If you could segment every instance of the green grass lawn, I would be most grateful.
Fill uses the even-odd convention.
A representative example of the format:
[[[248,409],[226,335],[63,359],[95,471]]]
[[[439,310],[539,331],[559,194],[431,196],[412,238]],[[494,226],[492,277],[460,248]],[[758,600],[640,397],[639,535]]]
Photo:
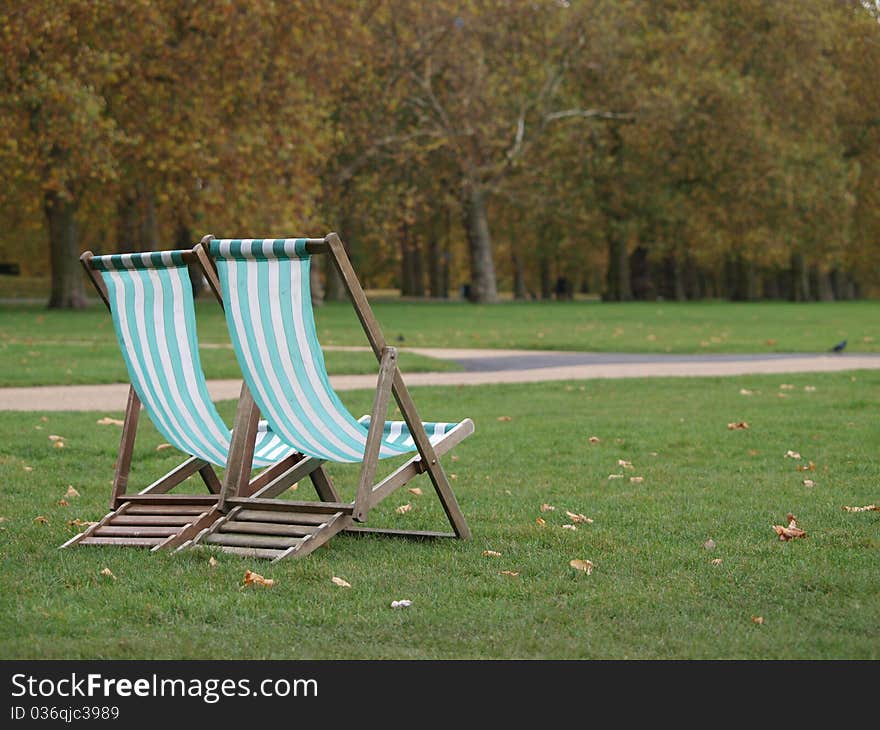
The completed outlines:
[[[55,549],[76,531],[68,521],[97,519],[105,512],[120,429],[95,423],[106,413],[0,413],[0,555],[0,656],[7,658],[426,659],[469,658],[741,658],[880,659],[880,512],[845,512],[842,507],[878,504],[880,373],[872,372],[689,379],[614,380],[505,386],[413,389],[421,414],[430,420],[472,416],[477,432],[443,459],[473,532],[473,540],[417,543],[394,539],[339,536],[308,558],[271,564],[221,554],[212,568],[204,551],[169,556],[118,548]],[[397,492],[371,515],[370,525],[443,529],[445,523],[428,481],[421,478],[422,496]],[[161,439],[143,418],[131,486],[140,488],[175,462],[170,450],[155,451]],[[808,537],[780,543],[770,525],[783,524],[787,511],[795,514]],[[241,587],[246,568],[276,580],[274,588]],[[362,391],[342,394],[355,413],[368,411],[372,393]],[[345,495],[352,496],[354,471],[333,470]],[[568,531],[566,509],[593,519]],[[593,561],[591,576],[570,568],[572,558]],[[81,494],[59,505],[70,484]],[[408,609],[389,608],[399,598],[413,601]],[[63,435],[65,448],[54,448],[49,435]],[[334,575],[350,582],[351,589],[331,584]],[[728,430],[733,422],[747,422],[749,429]],[[414,508],[404,515],[394,509],[406,502]]]
[[[699,353],[778,352],[824,352],[840,340],[848,339],[847,352],[880,352],[880,302],[806,303],[642,303],[616,304],[590,302],[507,303],[485,307],[461,303],[378,301],[373,307],[388,340],[404,349],[401,362],[404,372],[455,369],[455,364],[406,352],[405,347],[463,347],[545,349],[609,352]],[[36,305],[0,305],[0,386],[125,381],[125,375],[107,311],[96,305],[83,312],[51,311]],[[203,364],[208,377],[238,377],[221,311],[212,300],[197,303]],[[329,303],[318,309],[317,318],[322,344],[334,346],[367,344],[350,304]],[[329,351],[325,354],[331,374],[376,372],[375,359],[368,353]]]

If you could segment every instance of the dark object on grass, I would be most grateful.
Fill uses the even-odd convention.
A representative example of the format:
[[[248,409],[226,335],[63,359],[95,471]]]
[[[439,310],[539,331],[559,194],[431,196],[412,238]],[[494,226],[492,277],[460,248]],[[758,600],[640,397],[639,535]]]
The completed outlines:
[[[845,339],[832,347],[830,351],[839,353],[843,351],[847,344],[847,340]]]
[[[404,335],[400,334],[398,336],[397,334],[396,340],[398,343],[402,343],[406,340],[405,339]]]

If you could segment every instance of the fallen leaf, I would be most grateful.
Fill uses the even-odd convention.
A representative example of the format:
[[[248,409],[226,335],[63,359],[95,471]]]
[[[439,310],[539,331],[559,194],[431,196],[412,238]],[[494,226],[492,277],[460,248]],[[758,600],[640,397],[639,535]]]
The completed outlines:
[[[243,581],[245,586],[254,584],[255,585],[261,585],[267,587],[271,587],[275,585],[275,579],[267,579],[263,576],[250,570],[246,570]]]
[[[796,538],[806,537],[806,532],[797,526],[797,521],[794,515],[790,513],[785,517],[789,524],[787,526],[775,525],[770,526],[778,535],[780,541],[787,541]]]
[[[804,386],[804,391],[809,392],[814,392],[816,391],[816,387],[814,386]]]
[[[788,398],[788,396],[786,393],[782,393],[780,392],[776,394],[778,398]]]
[[[570,566],[575,569],[584,572],[588,575],[590,575],[595,567],[593,563],[589,560],[577,559],[572,559],[569,563]]]
[[[624,468],[625,469],[634,469],[634,467],[631,462],[621,459],[617,461],[618,465]]]
[[[800,464],[796,466],[796,470],[800,472],[805,471],[815,471],[816,467],[815,462],[809,461],[807,465],[800,465]]]
[[[409,492],[416,496],[422,496],[423,493],[421,489],[417,487],[412,488],[408,489]]]
[[[75,527],[92,526],[98,523],[94,521],[84,521],[78,518],[76,518],[68,521],[67,524],[68,526]]]
[[[880,511],[880,507],[873,504],[857,507],[847,506],[843,506],[843,510],[850,512]]]
[[[512,420],[512,417],[508,416],[499,416],[498,418],[497,416],[497,421],[502,422],[508,422]]]
[[[33,467],[29,466],[23,466],[23,470],[27,472],[29,472],[33,471]]]
[[[95,422],[99,425],[112,425],[123,426],[125,421],[108,417],[103,417]]]
[[[753,391],[748,389],[743,388],[738,392],[742,395],[744,395],[748,396],[753,395]]]
[[[535,520],[537,524],[542,527],[546,525],[546,522],[543,518],[539,517]]]
[[[546,503],[543,503],[540,508],[541,512],[555,511],[556,507]]]
[[[412,510],[412,505],[409,503],[402,505],[398,506],[395,510],[396,513],[401,514],[406,514]]]
[[[780,384],[779,388],[782,390],[792,390],[794,389],[794,385],[788,384]]]
[[[803,482],[804,486],[811,487],[815,486],[815,482],[813,480],[809,479],[804,479]]]
[[[79,497],[80,493],[71,485],[69,485],[66,492],[64,496],[67,498],[72,498]]]
[[[590,444],[597,444],[601,442],[600,438],[596,436],[590,436],[588,440]]]
[[[501,553],[496,551],[490,550],[484,550],[482,553],[483,556],[488,557],[501,557]]]
[[[711,550],[715,548],[716,544],[714,540],[710,538],[703,544],[703,548],[707,550]]]
[[[65,448],[65,442],[63,441],[56,441],[53,443],[53,447],[57,449],[61,449]]]
[[[566,514],[573,523],[581,523],[592,524],[594,520],[581,514],[576,514],[566,510]]]
[[[499,572],[501,573],[499,574],[511,577],[516,577],[520,575],[519,571],[516,571],[504,570]]]
[[[802,458],[799,452],[793,451],[794,450],[789,450],[783,455],[787,458],[797,459],[801,459]]]
[[[764,623],[764,618],[761,616],[752,616],[751,619],[752,622],[757,625],[763,625]]]
[[[412,606],[412,601],[408,599],[402,599],[400,600],[395,600],[391,602],[391,607],[395,609],[400,608],[404,608]]]
[[[773,346],[777,344],[777,340],[773,339],[766,339],[765,344],[769,346]]]
[[[33,521],[42,524],[49,524],[49,519],[42,515],[38,515],[40,516],[35,517]]]
[[[352,588],[351,584],[347,581],[339,577],[333,576],[330,581],[335,585],[346,588]]]
[[[732,422],[727,424],[727,428],[730,430],[745,430],[749,428],[748,422]]]
[[[52,434],[48,436],[48,439],[53,442],[63,441],[64,437],[59,435],[53,434]]]
[[[100,571],[100,575],[111,578],[114,580],[118,579],[117,578],[109,568],[106,567]]]
[[[455,454],[450,457],[452,461],[458,461],[460,457],[456,454]]]
[[[609,474],[608,477],[609,480],[623,478],[624,474]]]
[[[640,476],[634,476],[630,478],[629,482],[634,483],[640,483],[644,482],[644,477]]]
[[[64,499],[59,499],[56,504],[63,507],[69,506],[69,502],[68,501]]]
[[[453,473],[451,473],[448,475],[450,480],[456,480],[457,478],[457,474]]]
[[[717,566],[717,565],[721,565],[723,561],[722,560],[721,558],[716,558],[712,560],[711,559],[711,564]]]
[[[161,451],[170,448],[172,448],[171,444],[167,443],[161,443],[156,447],[155,451]]]
[[[576,526],[572,524],[563,524],[561,527],[566,530],[574,531],[578,530]]]
[[[215,567],[219,564],[217,560],[212,556],[210,557],[209,558],[208,563],[209,567],[213,568]]]

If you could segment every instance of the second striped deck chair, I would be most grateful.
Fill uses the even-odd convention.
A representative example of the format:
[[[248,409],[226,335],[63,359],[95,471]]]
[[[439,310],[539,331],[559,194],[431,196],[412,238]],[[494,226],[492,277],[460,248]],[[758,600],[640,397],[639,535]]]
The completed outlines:
[[[306,457],[300,465],[303,474],[320,467],[324,462],[361,463],[355,501],[343,503],[329,481],[321,502],[298,502],[264,498],[260,491],[242,499],[224,492],[219,503],[229,513],[192,541],[273,559],[307,554],[341,531],[380,532],[423,537],[452,536],[467,538],[470,532],[438,458],[474,431],[470,418],[454,423],[422,423],[398,368],[396,348],[388,346],[337,234],[320,239],[211,240],[206,246],[214,263],[233,345],[253,402],[241,401],[237,418],[253,424],[260,414],[268,421],[273,433]],[[310,287],[310,258],[317,254],[327,254],[343,280],[380,368],[372,413],[358,420],[349,412],[331,386],[316,333]],[[376,504],[417,475],[427,471],[454,533],[366,529],[352,523],[367,521],[368,513]],[[378,459],[414,453],[410,460],[374,485]],[[395,397],[404,421],[385,421],[390,397]],[[290,481],[291,475],[285,475],[272,489]]]
[[[194,302],[187,264],[198,264],[199,249],[96,256],[87,251],[81,258],[84,268],[110,312],[131,383],[126,408],[110,503],[111,513],[61,546],[106,544],[147,547],[156,550],[177,546],[221,517],[217,504],[224,483],[234,493],[247,493],[247,489],[258,489],[301,459],[292,448],[258,423],[248,435],[252,457],[245,471],[228,462],[231,433],[211,401],[200,362],[196,331]],[[180,465],[136,494],[127,491],[139,414],[142,406],[165,440],[188,456]],[[168,492],[198,473],[207,488],[208,494],[181,494]],[[269,467],[250,483],[251,468]],[[213,467],[228,467],[222,484]]]

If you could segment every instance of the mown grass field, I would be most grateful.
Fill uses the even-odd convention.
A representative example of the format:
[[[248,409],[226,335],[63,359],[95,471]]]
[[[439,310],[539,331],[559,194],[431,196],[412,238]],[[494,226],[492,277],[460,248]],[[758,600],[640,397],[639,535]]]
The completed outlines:
[[[67,522],[98,519],[105,512],[120,429],[95,423],[104,413],[0,413],[0,657],[20,658],[551,659],[623,658],[880,659],[880,512],[847,512],[842,507],[878,504],[880,372],[689,379],[618,380],[413,390],[424,418],[473,417],[477,432],[443,460],[473,532],[473,540],[417,543],[394,539],[339,536],[308,558],[272,564],[219,554],[214,568],[206,552],[166,555],[114,548],[55,549],[76,531]],[[443,529],[444,520],[426,479],[420,495],[396,492],[371,516],[370,525]],[[142,486],[176,462],[169,450],[155,451],[161,439],[143,418],[131,486]],[[784,524],[787,511],[795,514],[807,537],[782,543],[770,526]],[[242,587],[247,568],[277,581],[272,588]],[[343,393],[355,414],[369,410],[371,392]],[[345,494],[352,495],[353,472],[333,470]],[[570,568],[571,559],[591,560],[595,567],[591,575]],[[594,520],[575,525],[566,510]],[[413,601],[409,609],[390,608],[399,598]],[[54,448],[50,435],[63,435],[65,448]],[[59,505],[70,485],[80,494]],[[346,589],[330,582],[334,575],[352,584]],[[394,509],[407,502],[414,507],[404,515]],[[731,431],[727,424],[741,422],[750,427]],[[223,403],[223,413],[231,418],[233,403]]]
[[[661,353],[823,352],[846,338],[848,352],[880,352],[880,302],[867,301],[813,304],[704,302],[611,304],[587,301],[507,304],[479,306],[458,302],[408,302],[379,300],[373,308],[388,340],[402,349],[402,369],[409,372],[454,369],[454,364],[405,351],[407,347],[463,347]],[[125,382],[125,373],[108,313],[96,304],[85,312],[52,311],[37,305],[0,305],[0,386],[113,382]],[[198,302],[199,332],[203,365],[208,377],[230,378],[239,376],[221,312],[213,301]],[[330,346],[362,346],[367,344],[350,304],[330,302],[316,311],[321,343]],[[375,358],[369,353],[328,350],[325,354],[329,371],[337,374],[376,372]]]

